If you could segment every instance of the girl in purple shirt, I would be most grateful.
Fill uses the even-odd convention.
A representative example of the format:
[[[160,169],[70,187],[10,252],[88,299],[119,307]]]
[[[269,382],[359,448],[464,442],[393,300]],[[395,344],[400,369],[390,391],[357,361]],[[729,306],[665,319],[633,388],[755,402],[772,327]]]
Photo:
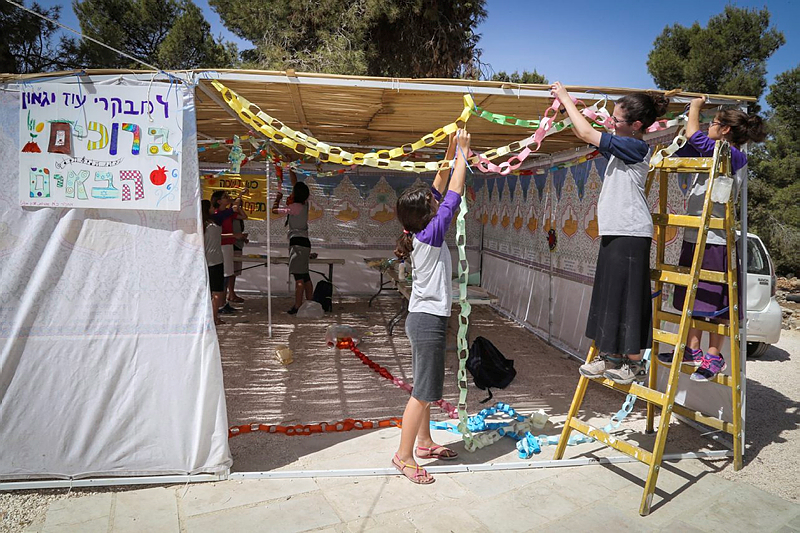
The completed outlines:
[[[767,134],[761,118],[735,109],[724,109],[718,112],[711,123],[707,134],[700,130],[700,111],[706,100],[705,96],[693,100],[690,105],[686,129],[687,144],[676,152],[674,156],[687,157],[712,157],[716,141],[725,140],[731,144],[731,165],[737,187],[746,172],[747,156],[738,148],[748,141],[761,142]],[[721,334],[709,333],[709,348],[705,355],[700,348],[702,330],[691,328],[681,363],[699,367],[691,376],[692,381],[706,382],[712,379],[728,366],[720,352],[724,338]],[[699,281],[693,312],[694,318],[704,317],[713,322],[726,323],[729,315],[728,288],[726,284]],[[706,270],[722,272],[727,270],[727,251],[725,231],[709,229],[701,268]],[[698,173],[694,178],[688,199],[687,214],[697,216],[701,215],[705,199],[707,175]],[[688,267],[692,265],[698,230],[686,229],[678,265]],[[673,307],[683,310],[686,288],[676,285],[673,300]],[[713,204],[712,216],[725,217],[725,204]],[[674,354],[670,352],[658,355],[661,361],[671,363]],[[746,287],[739,283],[741,290]]]
[[[446,195],[448,172],[442,168],[437,174],[431,187],[411,187],[398,198],[396,212],[404,231],[397,242],[396,255],[402,259],[411,258],[413,266],[413,282],[406,323],[406,331],[411,342],[412,354],[413,390],[403,415],[400,445],[392,460],[393,465],[412,482],[419,484],[430,484],[435,480],[426,470],[418,465],[414,458],[414,446],[416,442],[416,457],[422,459],[455,459],[457,452],[433,442],[430,430],[430,403],[442,399],[447,326],[452,300],[451,283],[452,267],[450,254],[445,241],[445,235],[460,202],[465,183],[466,157],[469,152],[470,136],[465,130],[460,130],[451,136],[445,160],[456,160]]]

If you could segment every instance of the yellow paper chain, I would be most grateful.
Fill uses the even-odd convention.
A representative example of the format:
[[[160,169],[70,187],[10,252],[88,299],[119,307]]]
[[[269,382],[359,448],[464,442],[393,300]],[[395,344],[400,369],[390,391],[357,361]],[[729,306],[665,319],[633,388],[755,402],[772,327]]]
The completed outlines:
[[[368,153],[351,153],[339,147],[329,145],[303,133],[293,130],[278,120],[265,113],[257,106],[216,80],[211,80],[212,84],[221,95],[226,103],[243,121],[274,141],[290,148],[299,154],[319,159],[320,161],[349,166],[354,165],[363,165],[377,168],[411,172],[433,172],[443,169],[449,169],[453,161],[448,160],[423,162],[395,161],[394,158],[409,154],[423,147],[434,145],[465,124],[476,108],[474,101],[468,93],[463,95],[464,109],[457,120],[424,136],[417,142],[388,150],[380,150]],[[527,137],[504,146],[488,150],[482,156],[485,161],[491,161],[521,150],[531,141]],[[545,136],[549,136],[562,130],[572,123],[568,118],[560,122],[555,123]],[[605,98],[588,108],[594,111],[604,108]],[[470,165],[478,163],[480,157],[473,152],[467,160]]]
[[[465,125],[470,116],[474,102],[469,94],[463,95],[464,107],[461,114],[457,120],[424,136],[416,142],[388,150],[380,150],[368,153],[351,153],[337,146],[331,146],[312,137],[292,129],[281,122],[265,113],[257,106],[217,81],[212,79],[212,84],[221,94],[224,100],[239,116],[243,121],[274,141],[286,146],[300,154],[316,158],[323,162],[327,162],[349,166],[355,164],[395,170],[418,172],[437,171],[442,163],[434,161],[428,162],[393,161],[394,159],[415,152],[421,148],[434,145]]]

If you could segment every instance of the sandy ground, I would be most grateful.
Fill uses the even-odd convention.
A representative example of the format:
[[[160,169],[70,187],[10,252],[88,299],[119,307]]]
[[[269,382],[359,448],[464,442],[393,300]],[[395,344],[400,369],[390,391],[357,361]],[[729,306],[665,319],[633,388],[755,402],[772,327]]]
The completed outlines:
[[[292,304],[288,298],[273,299],[273,339],[267,337],[266,300],[250,297],[239,314],[223,317],[229,323],[219,328],[229,421],[231,425],[256,423],[288,425],[338,421],[347,418],[374,420],[401,416],[409,395],[365,366],[350,351],[329,349],[325,344],[325,329],[333,323],[354,326],[362,337],[361,351],[396,376],[410,381],[410,348],[401,321],[390,338],[384,326],[402,305],[401,298],[391,294],[378,297],[370,308],[364,298],[345,298],[322,319],[300,319],[284,313]],[[783,331],[781,341],[758,360],[748,360],[747,409],[747,451],[744,470],[734,473],[730,460],[703,461],[709,474],[749,483],[790,501],[800,502],[800,468],[796,459],[800,446],[800,331]],[[578,380],[578,364],[528,331],[485,307],[473,307],[470,336],[485,335],[509,358],[514,360],[518,375],[507,389],[495,392],[493,402],[502,400],[524,414],[543,408],[551,417],[551,423],[539,433],[558,434]],[[354,431],[334,434],[292,437],[259,432],[237,436],[230,441],[235,471],[296,470],[312,466],[336,468],[336,451],[367,445],[371,439],[360,439],[366,432]],[[93,490],[0,493],[0,531],[18,531],[42,514],[54,499],[80,496]],[[591,384],[581,417],[602,428],[623,403],[622,394]],[[666,453],[722,449],[719,445],[680,421],[672,421]],[[513,441],[505,439],[472,455],[460,449],[464,463],[518,461]],[[653,438],[644,434],[644,405],[640,401],[618,431],[618,435],[649,449]],[[456,352],[448,351],[445,399],[454,403],[458,395],[455,380]],[[567,457],[610,455],[609,450],[594,443],[569,448]],[[283,343],[294,351],[294,362],[286,367],[278,363],[274,349]],[[478,403],[487,393],[474,387],[470,378],[469,409],[472,414],[485,406]],[[378,431],[374,438],[399,441],[399,429],[391,428]],[[458,437],[438,431],[436,437],[459,446]],[[365,461],[364,468],[389,466],[389,456],[384,462]],[[452,317],[450,346],[455,346],[456,317]],[[553,447],[545,447],[538,459],[551,459]],[[444,421],[445,413],[434,407],[433,418]]]

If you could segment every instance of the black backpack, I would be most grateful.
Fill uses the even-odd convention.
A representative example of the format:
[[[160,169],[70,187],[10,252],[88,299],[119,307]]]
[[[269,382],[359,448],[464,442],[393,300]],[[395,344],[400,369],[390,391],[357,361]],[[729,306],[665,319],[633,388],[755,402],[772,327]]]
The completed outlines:
[[[317,283],[314,289],[312,300],[320,304],[325,312],[330,312],[332,309],[332,301],[333,285],[328,281],[323,279]]]
[[[475,385],[480,389],[488,391],[489,396],[479,403],[484,403],[492,399],[493,395],[490,388],[505,388],[511,383],[516,375],[513,360],[508,359],[486,338],[479,336],[473,341],[466,364],[468,370],[473,377]]]

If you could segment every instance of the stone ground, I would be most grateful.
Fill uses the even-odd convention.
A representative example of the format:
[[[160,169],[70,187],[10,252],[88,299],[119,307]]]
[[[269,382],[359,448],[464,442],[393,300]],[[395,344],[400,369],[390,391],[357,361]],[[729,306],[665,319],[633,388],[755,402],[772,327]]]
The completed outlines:
[[[391,456],[400,438],[395,428],[300,437],[252,433],[230,439],[235,472],[375,469],[381,476],[245,480],[161,487],[31,491],[0,494],[0,531],[214,531],[242,527],[276,531],[523,531],[619,529],[641,531],[800,531],[800,485],[796,457],[800,442],[800,356],[800,331],[784,332],[781,342],[758,360],[748,361],[748,415],[746,468],[734,473],[730,460],[688,460],[664,464],[650,517],[637,516],[647,468],[639,463],[438,474],[432,486],[415,486],[389,470]],[[371,309],[359,299],[347,299],[322,320],[298,320],[281,312],[290,302],[276,299],[273,339],[266,339],[264,302],[253,299],[219,331],[230,424],[235,425],[257,422],[291,424],[341,420],[348,417],[372,420],[400,415],[408,395],[367,368],[348,351],[327,350],[323,336],[330,323],[354,325],[362,335],[361,351],[399,377],[408,378],[410,371],[408,343],[400,323],[393,338],[382,327],[400,305],[398,297],[382,296]],[[532,334],[485,308],[473,308],[472,334],[489,337],[507,357],[515,360],[518,376],[506,390],[496,391],[495,401],[505,401],[524,413],[544,408],[552,420],[540,433],[558,434],[577,381],[577,362],[566,358]],[[470,455],[452,434],[435,431],[437,440],[451,443],[461,453],[456,465],[502,465],[518,461],[512,441],[506,439]],[[602,427],[624,398],[613,391],[591,384],[582,417]],[[696,430],[678,421],[671,423],[667,453],[720,450],[720,445],[701,436]],[[643,410],[639,404],[617,432],[621,437],[649,448],[653,439],[644,432]],[[567,458],[616,456],[595,443],[568,448]],[[445,399],[455,400],[455,353],[449,353]],[[295,362],[285,368],[277,362],[273,350],[282,343],[293,349]],[[470,385],[470,412],[476,412],[485,393]],[[552,457],[553,447],[547,447],[535,458],[541,467]]]

